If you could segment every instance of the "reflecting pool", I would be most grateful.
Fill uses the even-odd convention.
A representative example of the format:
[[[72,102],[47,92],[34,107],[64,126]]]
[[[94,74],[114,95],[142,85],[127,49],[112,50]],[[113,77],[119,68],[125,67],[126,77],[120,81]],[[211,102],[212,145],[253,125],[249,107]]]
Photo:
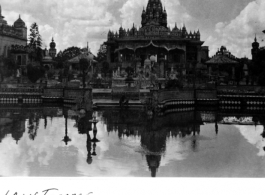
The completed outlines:
[[[265,115],[261,113],[241,113],[222,111],[201,111],[189,109],[149,119],[142,110],[125,110],[113,109],[99,110],[94,113],[98,121],[95,125],[91,123],[93,113],[81,114],[70,109],[58,107],[26,107],[9,107],[0,109],[0,176],[56,177],[158,177],[265,177],[265,134],[264,129]]]

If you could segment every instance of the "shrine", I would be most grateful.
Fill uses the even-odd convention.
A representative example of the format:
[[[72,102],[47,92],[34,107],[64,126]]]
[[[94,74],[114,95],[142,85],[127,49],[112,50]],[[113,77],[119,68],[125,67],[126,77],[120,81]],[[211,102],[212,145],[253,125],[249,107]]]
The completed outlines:
[[[188,32],[185,25],[178,27],[176,23],[173,29],[168,27],[167,18],[167,12],[160,0],[149,0],[146,9],[144,8],[142,12],[141,28],[137,28],[134,24],[132,28],[127,30],[122,27],[121,26],[118,32],[109,31],[108,35],[108,39],[105,43],[107,46],[107,60],[115,70],[115,68],[120,72],[125,71],[127,67],[133,68],[135,77],[139,77],[139,75],[142,75],[149,80],[152,72],[158,78],[163,78],[170,77],[170,74],[174,73],[176,75],[184,75],[191,70],[196,63],[200,63],[203,50],[202,46],[204,42],[200,40],[200,34],[199,30],[192,32]]]

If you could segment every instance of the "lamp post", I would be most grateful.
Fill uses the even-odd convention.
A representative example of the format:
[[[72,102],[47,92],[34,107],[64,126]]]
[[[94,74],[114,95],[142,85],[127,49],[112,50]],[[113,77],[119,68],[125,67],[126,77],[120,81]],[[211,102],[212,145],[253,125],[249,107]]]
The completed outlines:
[[[69,116],[65,115],[65,135],[62,141],[65,142],[66,145],[68,145],[68,142],[72,141],[71,140],[69,136],[68,135],[68,130],[67,125],[68,127],[67,122],[68,117]]]

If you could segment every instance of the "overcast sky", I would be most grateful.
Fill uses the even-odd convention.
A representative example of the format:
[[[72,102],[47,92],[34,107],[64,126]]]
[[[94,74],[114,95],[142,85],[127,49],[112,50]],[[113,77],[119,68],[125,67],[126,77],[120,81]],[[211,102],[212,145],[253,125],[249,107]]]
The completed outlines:
[[[71,46],[85,47],[88,41],[93,54],[97,54],[100,44],[106,40],[109,29],[115,31],[119,29],[120,25],[126,28],[131,28],[133,23],[140,28],[142,8],[147,6],[148,0],[1,0],[2,14],[10,25],[17,19],[19,14],[29,28],[34,21],[39,25],[44,47],[49,45],[53,36],[59,51]],[[251,44],[256,33],[261,46],[265,46],[264,40],[265,36],[262,32],[265,28],[265,0],[161,0],[167,11],[168,15],[168,26],[174,27],[175,21],[180,28],[184,22],[188,31],[200,30],[202,41],[205,41],[204,45],[210,47],[210,55],[214,54],[220,46],[225,45],[236,57],[251,57]]]

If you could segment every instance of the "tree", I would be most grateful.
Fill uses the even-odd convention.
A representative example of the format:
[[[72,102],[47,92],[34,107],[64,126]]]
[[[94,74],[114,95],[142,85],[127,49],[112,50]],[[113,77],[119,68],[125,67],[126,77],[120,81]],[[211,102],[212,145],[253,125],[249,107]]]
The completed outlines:
[[[27,72],[28,78],[32,83],[36,83],[37,80],[41,78],[45,75],[45,69],[43,67],[37,66],[28,65],[27,68]]]
[[[16,68],[17,70],[17,65],[15,61],[15,59],[10,56],[9,57],[3,58],[3,62],[4,66],[2,67],[1,68],[1,72],[2,78],[1,78],[3,81],[4,77],[8,77],[12,76],[15,72]]]
[[[82,53],[82,49],[78,47],[72,46],[74,47],[70,47],[64,50],[60,56],[61,60],[64,61],[64,62],[73,58],[80,55]]]
[[[102,64],[102,68],[101,71],[104,75],[105,78],[106,76],[106,74],[110,71],[110,67],[108,62],[106,61],[105,60]]]
[[[102,62],[103,62],[107,60],[107,44],[106,46],[103,42],[103,45],[102,43],[99,50],[98,51],[96,59],[95,57],[96,61],[98,61],[99,63]]]
[[[29,54],[30,58],[35,60],[40,61],[42,60],[42,48],[41,50],[42,44],[42,39],[40,34],[39,31],[37,23],[33,23],[30,28],[29,41],[29,46],[35,49]]]
[[[258,78],[258,85],[265,86],[265,72],[264,72],[260,74]]]
[[[37,135],[37,132],[39,128],[39,120],[40,118],[37,113],[32,113],[29,118],[28,125],[28,132],[30,140],[34,140]]]

